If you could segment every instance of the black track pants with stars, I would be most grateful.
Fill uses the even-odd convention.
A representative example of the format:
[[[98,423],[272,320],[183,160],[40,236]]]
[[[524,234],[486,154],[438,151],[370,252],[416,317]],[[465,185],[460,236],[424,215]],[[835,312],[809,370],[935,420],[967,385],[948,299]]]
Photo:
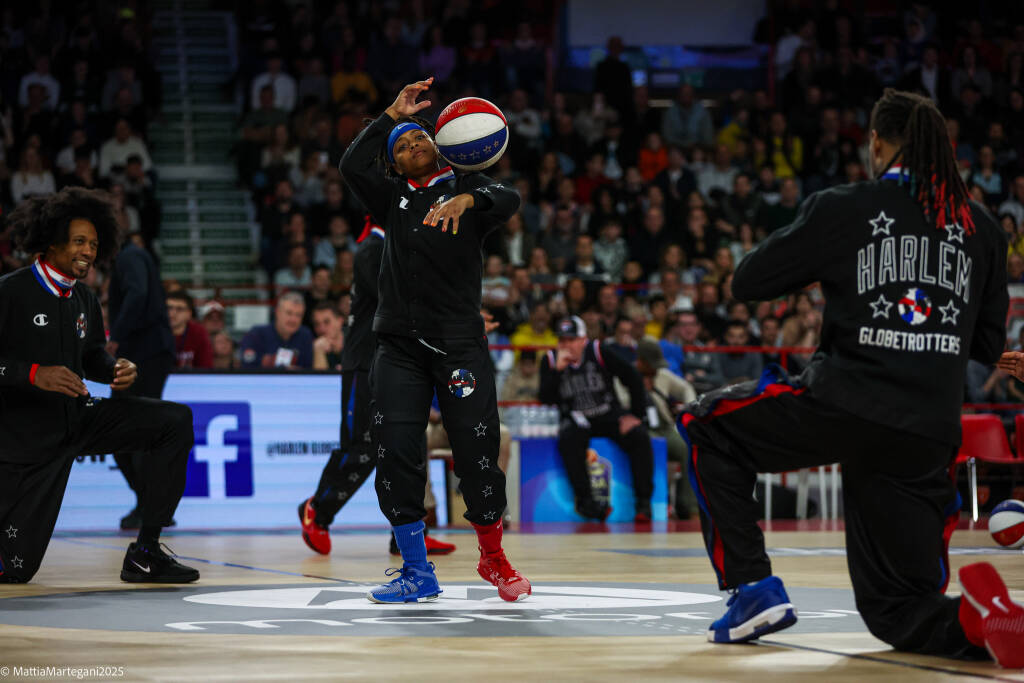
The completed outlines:
[[[381,509],[392,525],[402,525],[421,520],[426,513],[423,504],[427,473],[422,453],[423,436],[427,425],[432,396],[436,389],[442,420],[452,448],[455,475],[459,478],[467,510],[464,518],[477,525],[489,525],[499,520],[506,505],[505,478],[497,463],[500,437],[494,372],[485,337],[450,339],[422,339],[381,334],[369,379],[373,397],[371,431],[373,442],[370,453],[377,461],[376,488]]]

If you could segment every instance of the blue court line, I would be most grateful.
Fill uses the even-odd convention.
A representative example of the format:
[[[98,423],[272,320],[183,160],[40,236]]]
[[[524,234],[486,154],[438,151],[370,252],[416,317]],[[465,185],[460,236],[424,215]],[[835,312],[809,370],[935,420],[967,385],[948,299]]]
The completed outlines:
[[[1011,683],[1018,683],[1020,678],[1008,678],[996,675],[958,670],[935,665],[920,664],[911,662],[893,660],[878,656],[854,653],[845,653],[828,649],[761,639],[753,642],[759,645],[766,645],[834,655],[844,657],[921,670],[938,672],[958,676],[980,678]],[[997,666],[994,661],[992,666]]]
[[[363,583],[349,580],[310,574],[250,566],[236,563],[224,562],[203,558],[175,555],[176,558],[213,565],[289,576],[302,577],[323,580],[352,585],[368,585]],[[119,550],[126,550],[122,546],[118,546],[95,543],[69,538],[60,538],[59,541],[90,547]]]
[[[300,532],[299,527],[283,527],[263,529],[246,528],[242,529],[205,529],[179,530],[170,526],[163,532],[172,537],[190,537],[243,536],[266,535],[277,536],[296,535]],[[62,530],[54,532],[52,538],[65,539],[86,536],[108,538],[135,538],[138,532],[134,530]],[[333,528],[330,533],[342,536],[353,535],[368,535],[388,533],[391,528],[386,526]],[[473,529],[459,528],[430,529],[430,533],[457,534],[475,533]]]

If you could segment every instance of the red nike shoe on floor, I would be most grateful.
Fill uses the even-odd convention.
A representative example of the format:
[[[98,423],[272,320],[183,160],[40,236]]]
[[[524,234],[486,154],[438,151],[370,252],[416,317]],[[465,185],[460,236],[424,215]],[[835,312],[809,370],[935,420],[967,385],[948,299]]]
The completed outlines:
[[[328,528],[315,523],[315,511],[312,506],[312,497],[299,505],[298,512],[302,527],[302,537],[307,546],[315,552],[326,556],[331,550],[331,542]]]
[[[990,563],[983,562],[967,565],[959,570],[959,579],[963,596],[959,614],[961,624],[968,638],[972,643],[984,646],[999,665],[1005,668],[1015,669],[1024,668],[1024,607],[1011,600],[1007,588],[995,568]]]
[[[523,600],[532,593],[530,582],[511,566],[503,551],[489,555],[481,552],[481,558],[478,564],[478,572],[481,577],[498,588],[499,596],[505,601],[513,602]]]
[[[457,547],[453,544],[444,542],[432,537],[428,533],[424,533],[424,539],[426,550],[428,555],[445,555],[454,552]],[[394,536],[392,533],[390,542],[389,551],[391,555],[400,556],[401,554]]]

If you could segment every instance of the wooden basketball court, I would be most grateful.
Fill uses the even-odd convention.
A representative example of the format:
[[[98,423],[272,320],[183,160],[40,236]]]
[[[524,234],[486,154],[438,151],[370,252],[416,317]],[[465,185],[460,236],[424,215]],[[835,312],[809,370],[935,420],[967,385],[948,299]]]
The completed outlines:
[[[756,645],[715,646],[705,641],[704,628],[725,610],[693,521],[636,529],[632,526],[563,525],[510,531],[505,536],[509,557],[534,582],[535,594],[526,602],[507,606],[475,574],[475,537],[459,529],[436,534],[459,545],[457,552],[435,560],[445,594],[434,604],[374,607],[363,598],[366,587],[383,581],[383,570],[392,564],[385,531],[363,529],[333,533],[334,549],[330,557],[313,556],[304,546],[296,529],[272,533],[165,534],[168,545],[203,573],[199,583],[189,586],[132,586],[117,580],[128,536],[55,536],[39,573],[29,585],[0,585],[0,668],[1,678],[27,679],[25,667],[114,667],[91,680],[380,680],[407,676],[412,680],[803,680],[858,681],[867,680],[930,681],[968,677],[1024,681],[1024,672],[1004,671],[989,663],[972,663],[894,653],[868,633],[854,610],[840,532],[827,522],[775,523],[766,536],[776,574],[782,576],[801,613],[799,624]],[[1017,599],[1024,599],[1024,562],[1020,552],[997,549],[984,530],[960,529],[954,536],[953,569],[983,558],[999,567]]]

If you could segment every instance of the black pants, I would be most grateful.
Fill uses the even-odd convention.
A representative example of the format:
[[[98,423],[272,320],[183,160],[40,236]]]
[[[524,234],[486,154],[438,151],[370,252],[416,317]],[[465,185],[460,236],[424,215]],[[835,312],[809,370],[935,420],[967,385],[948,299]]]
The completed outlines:
[[[563,418],[560,424],[558,439],[559,452],[577,500],[589,500],[592,496],[591,485],[586,460],[590,439],[594,437],[603,437],[611,439],[628,455],[632,471],[634,494],[637,505],[649,503],[653,490],[653,455],[650,437],[646,427],[639,425],[625,434],[621,434],[619,428],[619,418],[623,413],[614,413],[603,417],[589,419],[590,427],[581,426],[571,418]]]
[[[487,525],[499,521],[506,504],[504,474],[497,464],[500,439],[494,372],[485,338],[420,340],[392,335],[378,335],[378,345],[370,375],[370,384],[374,402],[371,411],[372,444],[370,455],[377,458],[376,488],[382,512],[394,526],[420,521],[426,513],[423,503],[427,474],[422,445],[432,397],[436,390],[443,423],[452,448],[455,474],[461,481],[461,488],[467,508],[464,517],[474,524]]]
[[[160,399],[169,374],[174,364],[174,356],[164,354],[156,356],[137,363],[138,373],[136,381],[128,388],[122,391],[111,391],[111,398],[118,399],[133,397]],[[138,498],[141,481],[144,454],[136,451],[122,451],[113,454],[114,459],[129,486]]]
[[[340,510],[374,470],[378,459],[370,455],[370,397],[368,374],[364,371],[343,371],[342,376],[342,411],[340,448],[333,451],[322,473],[313,502],[316,513],[316,523],[328,527]],[[348,419],[348,412],[351,406],[351,426]]]
[[[838,462],[842,467],[847,559],[858,610],[872,634],[900,650],[948,656],[977,656],[984,653],[969,644],[958,621],[959,600],[943,596],[948,577],[948,536],[944,536],[947,520],[959,512],[949,469],[956,447],[864,420],[819,402],[807,391],[779,383],[769,384],[758,394],[755,381],[729,390],[712,411],[700,418],[684,413],[681,431],[691,444],[690,463],[691,480],[699,499],[705,543],[722,589],[766,578],[772,572],[758,521],[761,505],[753,499],[757,472],[780,472]],[[750,397],[739,401],[745,391]]]
[[[94,399],[85,407],[66,448],[54,458],[34,463],[0,462],[0,560],[3,564],[2,582],[24,583],[30,580],[39,567],[53,532],[74,458],[79,455],[102,454],[120,450],[137,450],[143,453],[139,473],[139,503],[144,525],[164,526],[169,523],[184,491],[188,455],[194,441],[191,409],[181,404],[142,398],[124,398],[117,401]]]

